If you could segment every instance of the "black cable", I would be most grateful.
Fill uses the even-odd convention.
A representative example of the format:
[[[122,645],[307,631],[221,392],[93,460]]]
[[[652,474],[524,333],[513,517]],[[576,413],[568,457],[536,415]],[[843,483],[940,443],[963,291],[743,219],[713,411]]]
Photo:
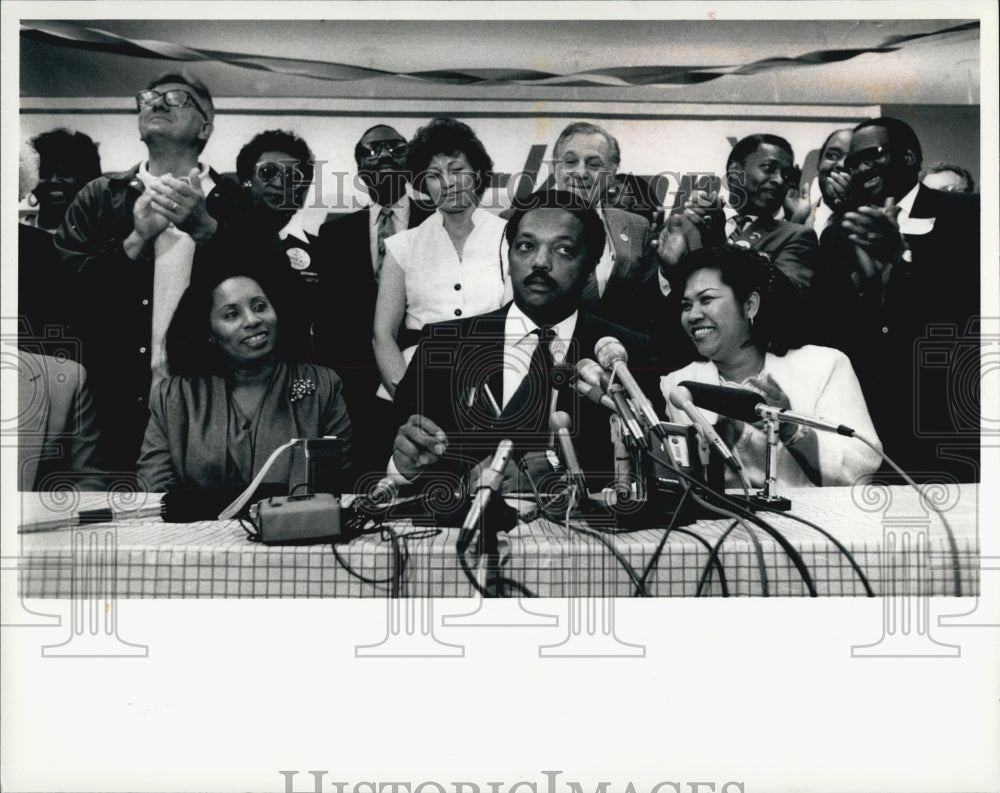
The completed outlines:
[[[778,530],[743,506],[722,493],[717,492],[706,484],[699,481],[689,474],[676,468],[669,459],[661,457],[651,449],[645,449],[645,453],[661,464],[671,468],[683,478],[698,489],[705,491],[744,514],[742,518],[756,524],[776,540],[794,564],[808,590],[811,597],[818,596],[812,579],[799,553]],[[701,506],[731,518],[739,519],[739,516],[718,506],[709,503],[692,491],[692,496]]]
[[[335,559],[345,571],[364,583],[378,586],[390,583],[393,579],[393,576],[383,579],[375,579],[366,577],[352,568],[340,554],[337,549],[334,543],[331,546]]]
[[[730,595],[728,588],[728,584],[725,575],[724,568],[720,560],[716,557],[715,563],[719,576],[722,593],[723,597],[729,597]],[[688,535],[700,542],[711,553],[712,547],[706,539],[694,532],[682,527],[676,527],[673,532]]]
[[[924,493],[909,475],[879,448],[872,442],[859,433],[855,432],[854,437],[876,451],[884,461],[888,463],[903,479],[908,484],[919,494],[922,503],[926,503],[939,517],[945,529],[947,539],[952,556],[953,577],[956,596],[961,597],[963,593],[958,549],[953,530],[943,512],[932,503],[924,497]]]
[[[742,525],[748,536],[753,546],[758,565],[758,570],[761,580],[762,596],[769,597],[770,593],[769,581],[762,547],[759,540],[741,518],[735,517],[733,523],[726,529],[713,546],[710,557],[718,558],[723,542],[737,525]],[[710,558],[704,568],[697,592],[700,596],[703,585],[707,580],[709,568]]]
[[[733,501],[737,508],[748,513],[741,518],[757,525],[762,529],[778,543],[795,566],[808,591],[810,597],[819,597],[810,573],[801,556],[784,535],[773,526]],[[730,517],[740,519],[738,515],[708,503],[695,494],[694,497],[696,501],[704,506],[715,510]],[[727,497],[726,501],[731,501]]]
[[[874,597],[876,596],[867,578],[852,555],[832,534],[813,522],[789,512],[780,512],[769,507],[765,507],[768,511],[772,511],[799,522],[812,528],[823,535],[835,545],[851,565],[865,589],[867,597]]]
[[[640,583],[641,587],[645,592],[645,585],[649,575],[654,567],[657,565],[670,533],[674,528],[679,517],[684,504],[690,494],[690,485],[685,483],[684,493],[678,503],[670,522],[666,528],[663,535],[649,560],[646,565],[641,576]]]
[[[632,580],[636,587],[636,591],[643,597],[649,597],[643,583],[635,569],[630,563],[613,544],[608,538],[604,536],[601,532],[581,524],[577,521],[570,521],[565,525],[571,529],[588,535],[593,537],[602,543],[614,556]]]

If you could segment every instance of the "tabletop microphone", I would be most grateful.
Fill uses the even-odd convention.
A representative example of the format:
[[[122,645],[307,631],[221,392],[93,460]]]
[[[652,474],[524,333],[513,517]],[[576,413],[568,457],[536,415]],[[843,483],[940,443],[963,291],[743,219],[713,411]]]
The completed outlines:
[[[612,411],[616,409],[613,401],[598,387],[594,387],[581,379],[573,365],[564,360],[553,366],[551,373],[551,383],[554,388],[561,390],[571,388],[579,394],[587,398],[596,404],[599,404]]]
[[[385,476],[372,487],[353,501],[350,508],[353,513],[362,514],[369,514],[383,511],[394,501],[398,494],[400,482],[398,477]]]
[[[670,403],[676,408],[683,411],[701,431],[710,444],[715,447],[726,462],[736,471],[740,471],[742,467],[731,451],[718,434],[713,425],[709,423],[700,409],[693,404],[691,391],[683,385],[679,385],[672,390],[669,396]]]
[[[474,498],[462,526],[457,543],[460,552],[465,550],[471,542],[472,538],[477,530],[482,512],[487,506],[493,494],[499,491],[503,478],[503,474],[513,452],[513,442],[506,439],[499,443],[489,468],[482,471]]]
[[[577,372],[584,381],[593,387],[600,388],[611,400],[625,428],[643,448],[649,449],[649,442],[640,424],[638,417],[626,397],[624,390],[621,385],[610,383],[610,377],[597,362],[590,359],[581,359],[577,365]]]
[[[595,354],[600,365],[621,381],[628,393],[632,401],[645,419],[646,423],[661,440],[666,438],[659,426],[660,419],[651,402],[644,393],[627,367],[628,355],[625,348],[618,339],[608,336],[600,339],[595,346]]]
[[[633,461],[622,435],[623,430],[621,420],[616,414],[610,417],[610,434],[613,450],[614,492],[617,500],[628,499],[632,494],[632,487],[634,479]]]
[[[855,436],[855,430],[847,426],[785,409],[776,408],[767,404],[759,393],[753,390],[705,384],[689,381],[684,381],[679,384],[688,390],[694,402],[707,410],[749,423],[755,423],[761,418],[783,421],[850,437]]]
[[[555,411],[550,416],[550,429],[554,434],[560,446],[570,482],[577,488],[578,493],[583,497],[586,493],[586,481],[574,447],[570,433],[572,422],[570,415],[564,411]]]

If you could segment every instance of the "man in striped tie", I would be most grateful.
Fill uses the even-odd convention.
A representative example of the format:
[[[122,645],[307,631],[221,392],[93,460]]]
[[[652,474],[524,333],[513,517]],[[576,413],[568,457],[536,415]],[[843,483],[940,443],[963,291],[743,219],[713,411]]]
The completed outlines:
[[[818,249],[818,240],[814,231],[803,225],[786,221],[775,216],[782,210],[785,197],[797,174],[792,147],[784,138],[771,134],[754,134],[737,141],[726,162],[726,196],[708,195],[696,190],[680,211],[701,231],[701,244],[708,245],[726,242],[748,248],[764,255],[787,281],[784,285],[804,299],[808,296],[812,283]]]

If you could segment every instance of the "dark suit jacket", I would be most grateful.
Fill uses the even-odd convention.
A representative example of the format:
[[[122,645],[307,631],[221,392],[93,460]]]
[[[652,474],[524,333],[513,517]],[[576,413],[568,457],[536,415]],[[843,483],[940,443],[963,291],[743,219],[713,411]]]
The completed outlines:
[[[940,192],[919,186],[910,218],[935,218],[933,229],[925,234],[904,234],[913,261],[893,264],[883,293],[880,281],[855,284],[851,277],[856,268],[853,246],[836,223],[824,232],[822,246],[823,268],[816,286],[828,341],[848,353],[861,382],[871,414],[886,452],[910,473],[949,472],[965,482],[974,478],[973,460],[979,449],[979,326],[974,321],[980,314],[980,208],[978,195]],[[945,446],[966,448],[965,460],[947,459]]]
[[[425,415],[443,428],[450,442],[447,451],[437,470],[464,473],[473,465],[491,455],[501,439],[513,440],[516,458],[528,452],[549,449],[549,391],[531,397],[519,411],[512,400],[497,419],[481,396],[483,382],[491,383],[491,391],[499,401],[502,394],[503,342],[508,306],[485,315],[428,326],[395,396],[396,424],[402,424],[413,414]],[[591,490],[599,490],[613,481],[613,454],[609,432],[609,410],[571,392],[565,391],[559,393],[556,409],[566,411],[572,419],[572,436]],[[648,338],[581,310],[566,361],[574,364],[581,358],[594,358],[594,344],[605,335],[619,339],[629,352],[629,367],[649,395],[657,373],[646,367]]]
[[[384,469],[385,459],[396,429],[387,423],[385,414],[389,412],[375,395],[381,382],[372,345],[374,315],[377,293],[370,247],[369,212],[367,208],[322,224],[319,230],[316,248],[320,266],[319,297],[322,309],[316,316],[313,326],[317,362],[334,369],[343,380],[344,396],[351,418],[355,441],[355,470],[359,473]],[[409,227],[417,226],[433,212],[410,200]]]
[[[372,346],[373,324],[377,290],[371,253],[369,212],[367,208],[322,224],[318,233],[318,255],[322,263],[321,270],[322,291],[328,308],[314,329],[318,354],[321,362],[337,371],[345,381],[345,389],[353,390],[353,383],[372,383],[369,396],[374,396],[380,382]],[[410,201],[409,228],[417,226],[432,213]]]
[[[795,287],[799,295],[807,296],[811,287],[818,254],[818,242],[815,232],[807,226],[769,217],[759,217],[736,238],[735,243],[747,242],[751,249],[767,256],[772,264],[782,272]]]
[[[639,215],[611,207],[603,207],[605,229],[615,257],[614,266],[604,291],[599,300],[584,300],[583,309],[619,325],[648,334],[660,295],[657,278],[657,263],[649,248],[650,230],[649,222]]]
[[[18,488],[23,491],[58,489],[68,484],[86,490],[104,490],[107,481],[98,447],[99,434],[92,400],[86,382],[86,372],[77,362],[18,350]]]

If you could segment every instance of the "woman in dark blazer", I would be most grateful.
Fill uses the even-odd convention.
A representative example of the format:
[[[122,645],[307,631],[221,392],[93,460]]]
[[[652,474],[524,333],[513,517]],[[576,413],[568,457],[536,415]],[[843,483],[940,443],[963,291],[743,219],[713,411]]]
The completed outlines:
[[[292,438],[339,437],[344,443],[343,466],[347,467],[350,442],[350,422],[342,396],[340,378],[331,369],[301,362],[302,340],[280,332],[281,318],[294,316],[294,306],[285,305],[285,290],[276,283],[274,262],[261,261],[272,254],[264,252],[251,259],[241,256],[229,257],[234,264],[222,264],[200,272],[183,295],[167,333],[166,346],[171,376],[155,386],[150,405],[151,414],[138,463],[139,483],[152,493],[181,487],[249,485],[275,449]],[[288,483],[291,455],[285,453],[271,469],[265,482]]]

